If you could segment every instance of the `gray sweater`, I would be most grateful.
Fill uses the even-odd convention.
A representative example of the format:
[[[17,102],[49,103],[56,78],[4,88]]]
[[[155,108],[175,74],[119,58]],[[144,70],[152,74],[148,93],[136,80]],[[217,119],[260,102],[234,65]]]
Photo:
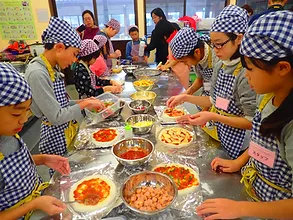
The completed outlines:
[[[49,121],[53,125],[60,125],[70,121],[75,120],[79,121],[82,117],[80,106],[77,104],[72,105],[62,109],[56,98],[53,87],[53,83],[51,79],[44,63],[41,58],[37,57],[31,61],[25,73],[25,78],[28,82],[32,90],[33,96],[32,104],[31,105],[31,109],[35,116],[39,117],[45,116]],[[55,73],[56,77],[62,77],[60,73],[55,68],[56,72]]]

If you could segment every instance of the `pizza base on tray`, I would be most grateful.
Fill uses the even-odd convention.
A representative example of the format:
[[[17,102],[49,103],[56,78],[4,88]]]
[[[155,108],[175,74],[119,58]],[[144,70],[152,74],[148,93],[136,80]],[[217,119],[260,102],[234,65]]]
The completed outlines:
[[[184,109],[182,108],[173,108],[175,109],[166,108],[162,113],[161,117],[163,121],[170,122],[174,122],[179,118],[185,115],[186,115],[186,113]]]
[[[178,148],[184,147],[190,145],[193,140],[193,134],[187,130],[183,128],[179,127],[171,127],[169,128],[164,128],[159,134],[158,138],[161,143],[169,147],[173,147]]]
[[[153,168],[153,171],[157,172],[161,172],[156,169],[161,168],[168,168],[168,169],[161,173],[163,173],[169,176],[174,182],[178,189],[178,196],[181,196],[189,194],[195,191],[199,186],[200,182],[198,173],[196,171],[189,167],[181,164],[173,163],[168,164],[162,163],[164,164],[160,164]],[[177,174],[171,172],[177,171],[173,168],[175,167],[178,168],[182,168],[186,170],[187,171],[181,172],[183,171],[178,171],[179,175],[182,175],[182,178],[178,180],[177,178]],[[187,181],[191,181],[190,185]],[[180,184],[182,188],[182,189],[179,188]],[[187,185],[188,183],[188,186],[184,186]],[[190,178],[193,177],[192,179]]]
[[[98,179],[98,181],[105,181],[97,185],[103,186],[102,185],[102,183],[106,183],[107,187],[104,187],[104,191],[103,189],[101,193],[105,193],[106,197],[101,199],[103,200],[99,202],[95,205],[87,205],[77,202],[71,204],[72,207],[75,211],[80,212],[91,212],[96,211],[102,209],[106,207],[116,199],[117,195],[117,188],[115,184],[112,180],[105,176],[101,175],[95,175],[84,178],[73,185],[70,190],[69,195],[69,201],[75,201],[74,192],[78,194],[77,188],[79,187],[81,190],[87,187],[85,184],[85,181],[89,181],[91,180]],[[84,185],[79,185],[82,184]]]
[[[120,138],[120,134],[118,130],[114,128],[106,128],[104,129],[100,129],[96,131],[91,134],[91,142],[97,146],[103,147],[107,147],[111,146],[116,143],[119,139]],[[116,134],[116,137],[110,141],[106,141],[102,142],[103,141],[97,141],[94,137],[95,134],[102,131],[106,130],[107,129],[113,130]]]

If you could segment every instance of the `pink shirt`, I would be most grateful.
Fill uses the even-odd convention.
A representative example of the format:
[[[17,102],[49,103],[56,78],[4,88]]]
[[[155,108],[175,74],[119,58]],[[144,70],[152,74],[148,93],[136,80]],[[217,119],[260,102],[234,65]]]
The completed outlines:
[[[105,61],[103,57],[102,56],[101,54],[96,60],[95,63],[90,66],[91,71],[98,77],[102,76],[106,71],[107,70],[107,66]]]

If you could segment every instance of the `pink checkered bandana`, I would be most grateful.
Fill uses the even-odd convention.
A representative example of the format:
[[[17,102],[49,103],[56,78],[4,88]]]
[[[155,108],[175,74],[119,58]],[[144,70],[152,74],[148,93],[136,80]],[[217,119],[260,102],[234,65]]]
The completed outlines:
[[[104,25],[107,27],[111,27],[119,32],[120,30],[120,25],[119,21],[116,20],[112,18],[107,24]]]
[[[101,48],[105,45],[108,40],[104,35],[95,35],[93,39],[96,44],[97,44],[99,48]]]
[[[84,57],[93,53],[99,50],[99,49],[98,45],[92,40],[90,39],[86,39],[81,42],[81,47],[79,55],[82,57]]]

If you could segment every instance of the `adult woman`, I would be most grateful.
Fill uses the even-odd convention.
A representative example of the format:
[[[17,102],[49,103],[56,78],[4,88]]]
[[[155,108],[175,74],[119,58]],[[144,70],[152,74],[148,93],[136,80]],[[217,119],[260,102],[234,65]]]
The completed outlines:
[[[83,22],[85,26],[85,29],[81,32],[79,33],[81,37],[82,40],[87,39],[93,39],[93,38],[99,31],[99,27],[95,25],[95,21],[93,13],[89,10],[85,10],[82,14]]]
[[[168,54],[168,44],[166,41],[176,28],[173,24],[166,20],[166,17],[164,13],[161,8],[155,8],[151,13],[152,19],[155,24],[155,28],[152,32],[150,44],[147,45],[146,50],[148,52],[152,51],[152,50],[156,49],[156,56],[155,61],[158,63],[163,62],[161,63],[166,63]]]

